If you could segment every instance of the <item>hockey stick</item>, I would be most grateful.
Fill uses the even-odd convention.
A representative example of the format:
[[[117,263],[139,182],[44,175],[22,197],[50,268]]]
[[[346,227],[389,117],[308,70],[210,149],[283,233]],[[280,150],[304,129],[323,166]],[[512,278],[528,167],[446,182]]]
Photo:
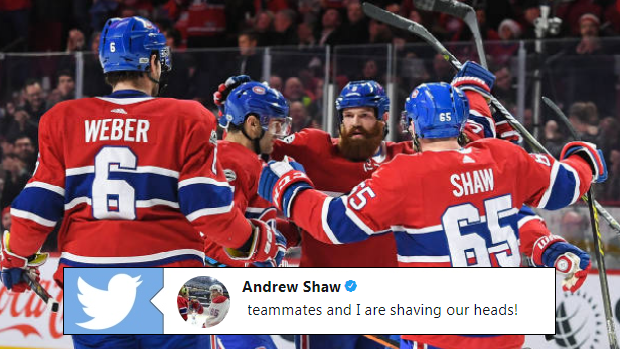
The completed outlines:
[[[618,349],[618,345],[615,330],[608,283],[604,258],[604,252],[601,240],[601,235],[598,222],[598,212],[594,204],[594,200],[591,186],[586,195],[590,214],[590,218],[594,242],[594,249],[595,257],[597,262],[602,295],[610,345],[614,349]],[[553,101],[546,97],[542,97],[544,102],[565,122],[572,135],[575,140],[580,141],[581,138],[576,131],[566,116],[558,106]]]
[[[463,20],[469,28],[473,35],[480,63],[483,67],[487,68],[487,63],[485,53],[477,19],[475,10],[467,4],[453,0],[414,0],[415,5],[421,10],[441,12],[454,16]]]
[[[558,116],[566,125],[575,140],[580,140],[579,136],[567,117],[557,105],[553,101],[546,97],[542,97],[542,99]],[[593,202],[596,210],[608,221],[611,227],[618,232],[620,232],[620,225],[595,199]],[[585,197],[585,196],[581,198],[589,204],[589,198]]]
[[[51,312],[58,312],[59,308],[59,303],[55,301],[36,279],[35,277],[28,272],[24,272],[22,275],[22,279],[32,290],[36,294],[46,303],[47,307],[51,308]]]
[[[400,347],[400,343],[396,341],[380,335],[365,335],[363,336],[375,342],[385,346],[389,348],[395,349],[399,349]]]
[[[363,11],[370,17],[382,22],[407,31],[419,36],[427,42],[451,64],[455,69],[460,70],[462,66],[461,62],[451,53],[425,28],[421,25],[415,22],[390,12],[381,9],[369,3],[364,2],[363,5]],[[551,155],[549,151],[529,133],[522,124],[515,119],[495,97],[491,96],[490,101],[491,105],[505,117],[508,121],[528,142],[535,150]],[[613,229],[620,233],[620,224],[601,206],[596,204],[598,209]]]

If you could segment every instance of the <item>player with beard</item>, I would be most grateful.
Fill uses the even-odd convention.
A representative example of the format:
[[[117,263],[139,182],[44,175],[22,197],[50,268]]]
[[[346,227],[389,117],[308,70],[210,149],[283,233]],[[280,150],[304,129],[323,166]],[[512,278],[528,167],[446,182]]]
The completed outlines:
[[[343,89],[336,101],[336,107],[339,119],[339,138],[333,138],[326,132],[316,129],[304,129],[274,144],[272,159],[280,160],[286,155],[303,165],[316,188],[332,196],[339,196],[353,188],[360,181],[371,177],[372,173],[383,163],[389,162],[398,153],[409,153],[413,151],[409,143],[396,143],[383,141],[386,134],[390,100],[377,82],[368,80],[350,82]],[[375,236],[366,241],[348,245],[330,245],[320,242],[302,230],[301,260],[300,267],[397,267],[395,240],[391,234]]]

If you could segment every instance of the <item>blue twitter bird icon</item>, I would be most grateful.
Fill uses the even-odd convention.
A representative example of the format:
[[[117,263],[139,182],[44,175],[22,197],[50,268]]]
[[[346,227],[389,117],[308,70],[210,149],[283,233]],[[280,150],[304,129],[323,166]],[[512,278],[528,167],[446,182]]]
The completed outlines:
[[[120,334],[124,333],[143,334],[157,334],[163,332],[163,315],[150,301],[163,288],[163,269],[159,268],[64,268],[64,334]]]
[[[96,330],[107,329],[121,322],[129,313],[135,302],[137,288],[143,281],[138,281],[140,276],[133,278],[126,274],[117,274],[109,281],[107,290],[101,290],[92,286],[87,283],[80,277],[78,279],[78,288],[81,294],[77,295],[85,313],[94,319],[81,323],[76,323],[77,325],[87,329]]]

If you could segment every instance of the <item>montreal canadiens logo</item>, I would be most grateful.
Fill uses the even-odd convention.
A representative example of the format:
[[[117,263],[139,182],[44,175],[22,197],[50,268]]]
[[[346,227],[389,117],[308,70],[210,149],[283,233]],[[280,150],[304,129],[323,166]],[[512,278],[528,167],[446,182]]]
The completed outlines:
[[[260,86],[254,86],[252,89],[254,93],[258,94],[259,95],[264,95],[266,92],[265,88]]]

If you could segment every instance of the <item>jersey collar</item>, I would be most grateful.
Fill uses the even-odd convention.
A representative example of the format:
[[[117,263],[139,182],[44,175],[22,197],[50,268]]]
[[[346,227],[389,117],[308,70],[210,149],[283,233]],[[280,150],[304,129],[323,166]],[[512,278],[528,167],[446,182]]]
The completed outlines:
[[[104,97],[107,98],[147,98],[152,97],[141,91],[135,90],[118,90],[107,96]]]

